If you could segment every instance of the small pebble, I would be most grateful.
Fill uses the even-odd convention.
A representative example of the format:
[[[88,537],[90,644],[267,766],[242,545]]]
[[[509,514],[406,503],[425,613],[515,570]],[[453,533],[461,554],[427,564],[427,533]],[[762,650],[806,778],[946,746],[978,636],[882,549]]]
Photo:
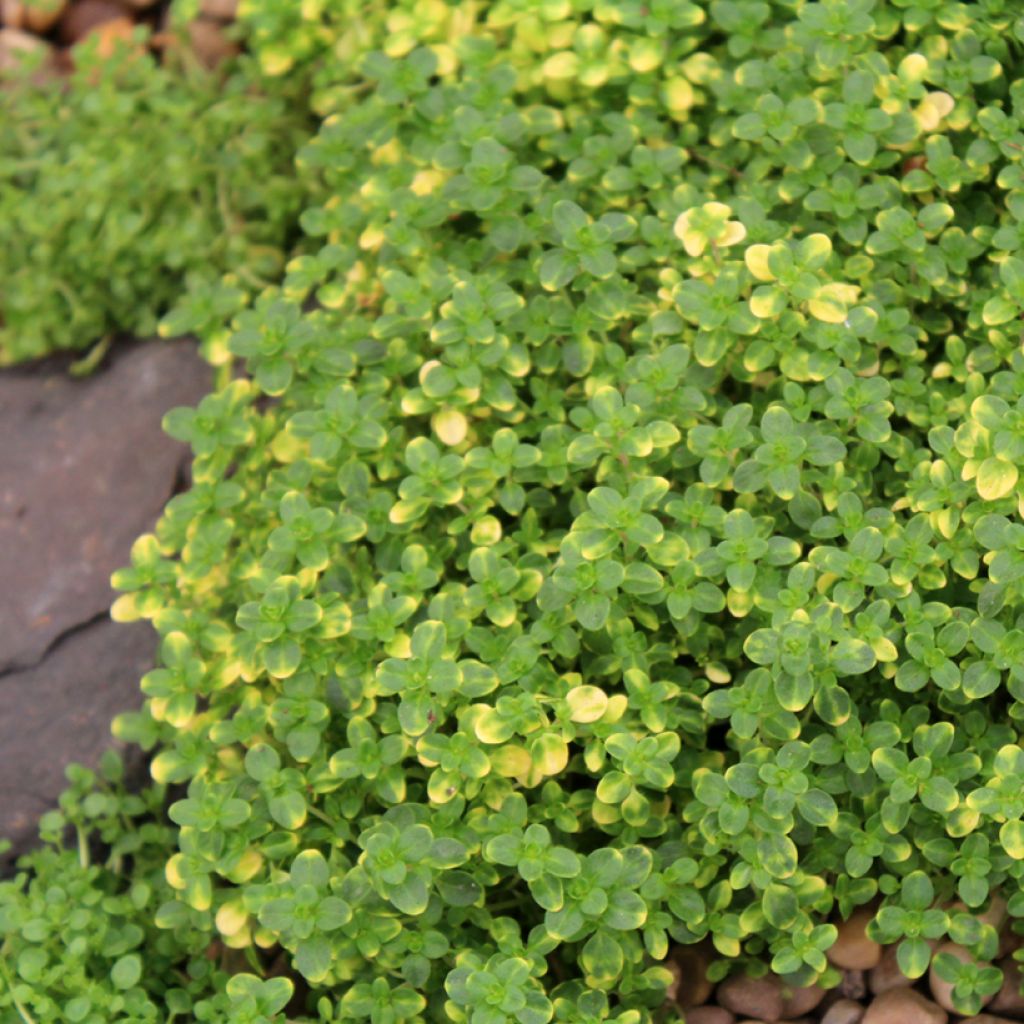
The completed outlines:
[[[58,30],[61,41],[68,45],[76,43],[105,23],[126,19],[126,11],[121,5],[110,0],[82,0],[71,5],[65,12],[59,23]]]
[[[712,958],[708,948],[701,944],[696,945],[674,947],[665,964],[673,974],[674,980],[669,989],[669,996],[677,1005],[685,1010],[705,1004],[711,995],[714,986],[707,976],[707,971],[710,966]]]
[[[0,0],[0,14],[5,26],[26,30],[41,35],[45,34],[55,25],[62,15],[67,5],[65,0],[48,0],[44,3],[29,4],[22,0]]]
[[[1001,988],[988,1005],[988,1009],[994,1014],[1004,1014],[1013,1017],[1024,1017],[1024,996],[1021,992],[1024,980],[1020,962],[1008,957],[997,964],[1003,972],[1004,979]]]
[[[819,1006],[825,996],[826,992],[821,986],[814,985],[801,988],[791,988],[783,987],[783,1004],[781,1014],[782,1019],[789,1021],[802,1017]]]
[[[868,984],[871,992],[876,995],[880,995],[891,990],[908,987],[914,984],[913,980],[907,978],[899,967],[897,959],[897,945],[884,947],[880,962],[870,970],[868,977]]]
[[[858,1000],[864,998],[868,991],[867,982],[867,976],[865,970],[844,970],[843,977],[837,990],[843,998]]]
[[[212,20],[198,19],[187,24],[188,41],[193,52],[202,64],[211,69],[239,52],[239,47],[226,36],[222,25]]]
[[[998,959],[1011,956],[1010,955],[1024,944],[1024,938],[1012,930],[1012,922],[1008,919],[1000,934],[1000,939],[998,951]]]
[[[781,1019],[783,1013],[784,1003],[781,979],[770,974],[755,979],[738,973],[724,980],[718,987],[718,1000],[723,1007],[745,1020],[758,1020],[771,1024]]]
[[[47,42],[33,35],[15,28],[2,28],[0,32],[0,75],[16,71],[26,56],[33,51],[46,53],[52,57],[52,49]],[[43,69],[39,75],[43,78],[47,77],[45,70],[46,62]]]
[[[836,941],[826,954],[831,963],[840,968],[866,970],[875,967],[880,961],[882,954],[882,946],[868,937],[865,930],[874,916],[874,910],[861,906],[850,917],[837,925],[838,933]]]
[[[843,998],[832,1004],[821,1018],[821,1024],[858,1024],[865,1013],[865,1007],[851,998]]]
[[[200,12],[203,17],[211,18],[223,21],[233,21],[237,14],[238,0],[201,0],[200,7]]]
[[[912,988],[892,988],[875,997],[866,1010],[859,1024],[947,1024],[948,1016],[944,1009]]]
[[[130,18],[124,17],[101,24],[86,39],[97,38],[97,52],[101,58],[108,59],[114,54],[118,46],[130,41],[135,28],[135,24]]]
[[[685,1018],[686,1024],[735,1024],[735,1016],[723,1007],[711,1005],[701,1005],[685,1011]]]

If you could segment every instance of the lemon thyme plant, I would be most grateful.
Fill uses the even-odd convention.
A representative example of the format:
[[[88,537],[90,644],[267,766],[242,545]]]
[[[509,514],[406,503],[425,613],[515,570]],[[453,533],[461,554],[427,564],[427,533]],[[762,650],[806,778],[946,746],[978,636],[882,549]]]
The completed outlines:
[[[24,857],[14,878],[0,882],[0,1004],[5,1022],[54,1021],[94,1024],[122,1021],[224,1020],[209,1014],[229,1008],[238,1015],[231,1018],[255,1024],[260,1018],[243,1014],[253,984],[219,953],[210,949],[210,936],[185,924],[172,931],[161,927],[156,912],[172,893],[163,874],[168,846],[174,842],[173,825],[156,820],[165,802],[163,787],[152,787],[139,795],[126,793],[121,759],[107,751],[96,773],[72,765],[68,772],[69,786],[60,799],[60,807],[43,815],[39,831],[45,845]],[[285,1003],[294,988],[289,980],[268,981],[269,995],[286,985]]]
[[[175,312],[167,323],[226,341],[247,373],[165,424],[194,449],[193,479],[117,575],[116,618],[150,620],[163,638],[161,666],[143,679],[144,711],[118,719],[116,733],[152,749],[155,782],[182,790],[168,810],[177,834],[156,923],[186,948],[197,932],[247,955],[253,974],[212,986],[211,1006],[244,999],[253,1019],[274,1019],[289,993],[259,976],[282,949],[320,1020],[502,1022],[653,1021],[664,1001],[670,945],[709,940],[722,956],[714,971],[771,969],[795,983],[836,980],[825,956],[840,920],[865,903],[878,907],[871,935],[899,945],[899,965],[913,978],[929,969],[932,941],[948,936],[988,962],[999,944],[985,913],[998,892],[1014,918],[1024,917],[1022,482],[1024,260],[1020,227],[1024,25],[1009,4],[818,2],[394,4],[384,19],[333,37],[330,17],[345,6],[267,3],[242,6],[256,52],[267,41],[315,68],[322,127],[298,158],[330,198],[301,215],[308,248],[238,316]],[[936,958],[966,1014],[999,984],[999,971]]]
[[[162,66],[128,47],[106,58],[86,48],[68,82],[9,83],[0,94],[0,278],[0,365],[94,344],[115,332],[153,334],[159,317],[189,288],[195,305],[220,288],[214,316],[236,310],[247,294],[277,280],[290,249],[304,193],[293,166],[294,151],[309,133],[303,104],[296,98],[295,84],[263,80],[250,61],[232,71],[208,73],[194,67]],[[228,271],[235,277],[225,285],[218,280]]]

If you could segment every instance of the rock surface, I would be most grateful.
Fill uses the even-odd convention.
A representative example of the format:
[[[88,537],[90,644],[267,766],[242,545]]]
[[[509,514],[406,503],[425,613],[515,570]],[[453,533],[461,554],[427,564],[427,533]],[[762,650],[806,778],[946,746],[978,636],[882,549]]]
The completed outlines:
[[[111,571],[128,563],[131,544],[138,535],[151,529],[184,470],[187,448],[163,435],[159,422],[170,407],[197,402],[210,387],[210,372],[189,343],[160,341],[123,346],[114,352],[109,365],[85,380],[69,377],[66,358],[0,373],[0,580],[0,830],[19,850],[34,838],[36,820],[64,788],[64,765],[75,760],[94,764],[110,742],[109,723],[115,713],[139,703],[138,678],[151,666],[155,639],[149,626],[116,626],[108,620]]]
[[[44,62],[48,61],[51,55],[51,47],[42,39],[16,28],[5,27],[0,29],[0,75],[7,75],[18,71],[23,60],[34,52],[42,53]]]
[[[58,28],[61,41],[66,44],[72,44],[84,38],[102,24],[124,18],[126,12],[124,7],[113,0],[82,0],[67,9],[60,21]]]
[[[866,928],[875,915],[874,908],[858,908],[847,920],[838,924],[838,935],[835,943],[827,952],[828,959],[836,966],[844,969],[861,970],[871,969],[879,963],[882,953],[881,945],[867,937]]]
[[[851,999],[845,998],[837,1001],[830,1006],[821,1019],[822,1024],[858,1024],[865,1013],[865,1008],[859,1003]]]
[[[1024,967],[1008,956],[996,962],[1006,978],[1002,988],[976,1016],[966,1018],[953,1007],[951,988],[933,969],[917,979],[908,979],[898,970],[898,942],[878,948],[878,961],[872,969],[831,970],[827,976],[833,987],[826,989],[818,985],[796,988],[786,978],[770,974],[751,979],[738,970],[716,986],[700,984],[700,994],[706,993],[699,1003],[684,1005],[686,987],[693,991],[693,979],[708,980],[704,961],[697,962],[703,952],[709,965],[716,959],[712,946],[678,946],[671,950],[665,964],[673,974],[665,1010],[672,1016],[681,1010],[686,1024],[950,1024],[1024,1024],[1024,996],[1020,991],[1024,977]],[[965,962],[973,962],[969,950],[949,942],[928,941],[933,953],[953,955]],[[989,922],[994,927],[1006,927],[997,908]],[[860,944],[868,915],[864,915],[860,935],[853,934]]]
[[[897,957],[898,944],[893,944],[885,949],[877,966],[870,970],[868,980],[870,991],[877,996],[892,990],[911,986],[914,982],[903,974],[899,967]]]
[[[35,665],[60,635],[108,610],[113,597],[108,582],[113,570],[127,564],[131,544],[138,535],[150,529],[174,488],[188,449],[162,434],[161,416],[173,406],[196,403],[210,387],[209,370],[188,343],[158,341],[120,348],[108,367],[80,381],[69,376],[63,362],[0,373],[0,546],[0,674]]]
[[[845,970],[837,991],[840,996],[847,999],[858,1000],[863,998],[867,993],[868,989],[866,972],[862,970]]]
[[[1024,1017],[1024,994],[1020,991],[1024,985],[1024,973],[1019,962],[1011,958],[1006,958],[997,964],[1003,972],[1004,980],[1000,990],[990,1002],[987,1008],[993,1015],[1008,1015],[1012,1017]]]
[[[217,21],[202,18],[189,22],[186,27],[189,44],[193,52],[200,62],[210,69],[240,52],[238,45],[229,39],[221,23]]]
[[[772,976],[752,978],[741,975],[732,975],[720,984],[717,991],[717,999],[720,1004],[738,1017],[746,1019],[757,1019],[775,1023],[781,1016],[783,1003],[781,985],[778,979]]]
[[[669,997],[681,1008],[687,1010],[705,1003],[711,994],[714,986],[707,976],[707,971],[713,959],[713,955],[702,945],[678,947],[665,964],[674,976],[669,989]]]
[[[688,1010],[685,1015],[686,1024],[734,1024],[735,1016],[723,1007],[708,1005],[703,1005]]]
[[[826,994],[824,989],[816,985],[801,988],[783,988],[783,1002],[781,1016],[784,1020],[791,1020],[804,1016],[817,1007],[823,1000]]]
[[[948,1016],[945,1010],[912,988],[893,988],[876,997],[870,1004],[861,1020],[861,1024],[946,1024]]]
[[[0,15],[5,25],[17,29],[24,29],[37,34],[44,34],[49,31],[61,16],[66,6],[65,0],[48,0],[44,3],[29,3],[24,0],[0,0]]]
[[[118,625],[107,619],[85,625],[57,643],[41,665],[0,679],[0,836],[12,839],[11,857],[24,850],[36,838],[39,815],[54,806],[66,783],[63,769],[73,761],[95,767],[103,751],[112,744],[109,725],[115,714],[140,704],[139,679],[152,666],[156,643],[149,624]]]
[[[237,16],[238,0],[201,0],[200,11],[203,17],[225,21],[232,21]]]

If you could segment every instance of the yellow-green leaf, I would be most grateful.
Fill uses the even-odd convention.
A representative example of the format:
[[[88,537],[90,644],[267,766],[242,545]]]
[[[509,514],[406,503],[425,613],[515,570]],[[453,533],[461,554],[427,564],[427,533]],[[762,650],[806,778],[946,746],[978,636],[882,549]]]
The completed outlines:
[[[984,460],[979,467],[976,482],[977,489],[980,497],[986,500],[997,500],[1011,493],[1016,485],[1019,474],[1016,466],[998,457],[991,457]]]
[[[772,250],[772,246],[765,244],[755,244],[747,248],[744,254],[744,261],[751,274],[759,281],[770,282],[775,280],[775,276],[768,267],[768,258]]]
[[[570,720],[577,723],[591,723],[601,719],[608,707],[608,698],[604,691],[597,687],[588,685],[581,685],[570,690],[566,697],[567,702],[570,708]]]

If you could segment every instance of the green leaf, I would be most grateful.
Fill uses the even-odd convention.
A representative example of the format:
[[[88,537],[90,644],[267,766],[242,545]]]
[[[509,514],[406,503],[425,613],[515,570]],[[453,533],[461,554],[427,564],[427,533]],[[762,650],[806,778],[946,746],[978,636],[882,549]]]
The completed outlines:
[[[426,910],[429,900],[429,892],[425,882],[421,876],[411,872],[403,882],[397,885],[388,887],[387,899],[401,912],[415,916],[421,914]]]
[[[793,890],[788,887],[775,884],[770,884],[765,890],[762,896],[762,908],[769,923],[778,929],[786,929],[794,923],[799,913],[799,901]]]
[[[581,626],[587,630],[594,631],[601,629],[605,624],[610,613],[611,605],[609,598],[601,594],[591,594],[578,599],[574,606],[575,615]]]
[[[932,953],[931,947],[925,939],[919,938],[910,938],[902,940],[897,949],[897,962],[901,971],[906,977],[914,979],[921,977],[928,971]]]
[[[1018,471],[1016,466],[997,457],[993,457],[984,460],[978,470],[976,483],[979,496],[986,500],[994,501],[1006,496],[1014,491],[1018,478]]]
[[[777,834],[771,834],[760,837],[756,843],[756,851],[762,867],[766,870],[771,877],[781,880],[791,877],[796,871],[798,860],[798,852],[796,846],[788,836]]]
[[[1017,820],[1010,820],[1001,826],[999,832],[999,839],[1003,848],[1009,856],[1015,860],[1024,859],[1024,823]]]
[[[600,930],[592,935],[584,945],[580,953],[580,964],[586,974],[599,985],[614,982],[621,975],[625,962],[624,954],[619,942],[606,931]]]
[[[110,973],[111,981],[116,989],[125,990],[134,988],[142,978],[142,962],[139,956],[134,954],[130,954],[121,957],[114,963]]]
[[[290,876],[294,886],[308,885],[320,889],[327,885],[330,875],[330,869],[323,855],[318,850],[305,850],[296,856],[291,865]]]
[[[797,807],[802,817],[810,824],[818,827],[829,828],[838,821],[838,808],[833,798],[821,789],[811,789],[797,798]]]
[[[924,911],[931,905],[934,899],[934,889],[931,881],[923,871],[917,870],[905,876],[901,884],[901,904],[909,910],[918,911]]]
[[[297,971],[308,981],[312,983],[317,983],[324,980],[331,968],[333,957],[330,945],[326,938],[315,936],[299,943],[294,956],[294,964]]]
[[[552,222],[555,229],[563,239],[573,239],[584,228],[588,225],[589,219],[581,207],[573,201],[561,200],[554,204],[552,211]]]

